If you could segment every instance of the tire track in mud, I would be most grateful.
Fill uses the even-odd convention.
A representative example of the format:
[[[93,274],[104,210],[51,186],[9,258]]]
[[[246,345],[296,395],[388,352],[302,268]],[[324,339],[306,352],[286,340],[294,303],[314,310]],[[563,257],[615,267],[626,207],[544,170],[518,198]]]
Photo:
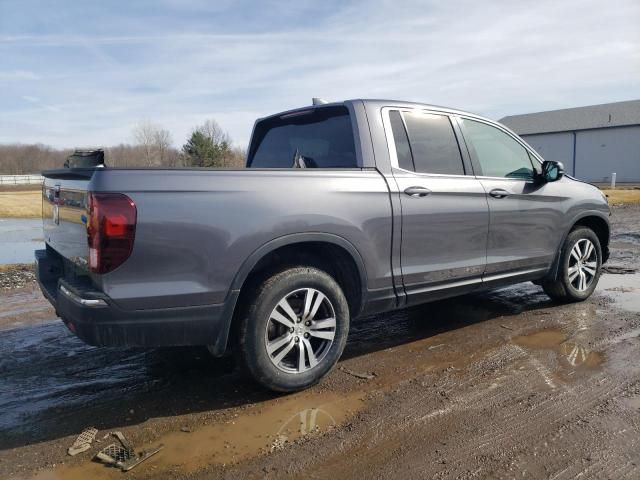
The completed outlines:
[[[628,375],[624,378],[612,380],[606,373],[600,372],[573,388],[551,393],[547,398],[533,407],[528,415],[523,416],[517,411],[510,412],[508,416],[502,418],[502,422],[509,426],[510,431],[526,432],[535,431],[530,429],[544,420],[548,424],[561,424],[571,418],[585,411],[596,407],[603,401],[614,395],[623,391],[633,379],[633,375]],[[496,431],[503,429],[494,427],[478,440],[477,448],[482,448],[490,444],[494,446],[511,433],[503,432],[496,435]],[[519,439],[526,439],[529,435],[519,434]]]
[[[637,412],[624,403],[637,395],[640,384],[636,376],[635,380],[631,382],[617,395],[602,402],[577,424],[567,426],[566,431],[562,435],[562,440],[566,443],[572,441],[574,445],[583,445],[586,439],[591,442],[591,450],[595,459],[590,459],[591,463],[588,467],[582,468],[575,463],[572,470],[566,469],[556,476],[560,479],[565,479],[585,476],[593,478],[638,478],[637,468],[640,463],[640,420]],[[609,448],[612,444],[618,447],[613,451]],[[589,430],[588,435],[583,434],[585,429]]]
[[[424,429],[424,424],[431,424],[433,431],[446,431],[449,413],[458,412],[458,411],[468,413],[469,409],[465,407],[481,399],[483,404],[500,404],[506,401],[510,396],[507,388],[500,389],[476,388],[469,394],[456,400],[456,408],[450,408],[444,415],[438,416],[431,422],[422,421],[414,415],[407,412],[425,411],[425,405],[433,404],[434,398],[431,394],[438,388],[429,388],[429,395],[420,395],[415,393],[400,405],[394,414],[383,419],[378,419],[370,429],[377,433],[373,437],[369,437],[366,446],[357,449],[361,456],[365,455],[370,462],[379,466],[384,471],[384,464],[389,455],[393,453],[393,446],[402,443],[402,437],[415,436],[416,427],[420,428],[419,436],[430,435],[429,430]],[[489,358],[483,358],[479,364],[490,365],[503,365],[507,358],[518,358],[518,352],[510,348],[501,348],[492,353]],[[465,391],[474,380],[470,379],[456,384]],[[489,380],[494,380],[495,373],[499,373],[502,366],[496,368]],[[349,470],[349,464],[343,464],[345,475]],[[398,472],[388,472],[389,475],[397,476]],[[429,471],[429,475],[434,475],[436,471]],[[384,478],[385,474],[381,474],[379,478]],[[419,442],[421,445],[427,441]],[[432,378],[437,379],[437,374]]]
[[[473,443],[465,448],[455,450],[458,456],[469,456],[474,450],[481,450],[489,446],[493,449],[503,446],[512,444],[515,438],[521,443],[526,441],[536,434],[536,427],[540,425],[550,425],[561,421],[569,415],[574,415],[591,406],[593,402],[585,400],[585,396],[575,392],[564,391],[557,395],[550,396],[536,405],[529,408],[526,416],[517,410],[511,410],[507,415],[483,425],[483,435],[473,439]],[[506,390],[511,391],[515,388],[532,385],[525,372],[502,387]],[[595,396],[596,401],[611,391],[610,385],[601,385]],[[477,409],[481,410],[490,406],[483,402]],[[593,389],[584,388],[585,393],[593,393]],[[578,404],[573,403],[578,396],[582,399]]]
[[[356,448],[359,456],[366,456],[373,463],[377,464],[388,456],[389,452],[393,452],[393,445],[399,443],[401,438],[406,435],[411,435],[411,429],[415,428],[417,424],[423,424],[428,422],[421,421],[412,412],[426,411],[425,402],[432,406],[440,397],[439,392],[444,392],[442,383],[447,384],[446,392],[452,393],[457,389],[467,390],[476,380],[472,377],[460,382],[460,371],[444,371],[444,379],[442,373],[435,374],[431,373],[426,374],[424,380],[414,386],[419,387],[428,383],[427,394],[416,394],[403,401],[392,414],[383,418],[378,418],[368,423],[369,434],[365,446]],[[480,399],[497,403],[504,401],[509,395],[507,390],[479,388],[473,388],[471,393],[455,401],[455,405],[473,403]],[[514,359],[518,357],[518,352],[508,347],[497,348],[486,357],[480,359],[479,364],[496,371],[504,367],[505,361]],[[350,470],[350,463],[342,463],[343,472],[346,476]],[[334,451],[332,457],[341,456],[339,451]],[[457,409],[445,406],[448,413]],[[378,477],[385,478],[385,474]],[[337,464],[333,465],[338,468]]]
[[[558,465],[557,457],[548,458],[547,467],[562,468],[551,473],[550,478],[561,480],[575,478],[623,478],[638,466],[638,439],[640,435],[640,430],[635,427],[630,427],[628,416],[617,408],[604,418],[591,415],[581,419],[579,423],[567,426],[565,431],[560,432],[549,442],[555,444],[560,442],[567,447],[580,446],[586,450],[583,458],[573,460],[569,466]],[[619,445],[618,449],[612,451],[606,448],[612,444]],[[609,431],[614,426],[618,426],[616,431]],[[637,478],[637,470],[634,477]]]
[[[456,382],[457,371],[445,372],[445,378],[440,374],[428,373],[420,384],[430,386],[427,395],[415,395],[399,404],[394,415],[377,421],[372,429],[377,433],[367,441],[366,456],[377,464],[391,455],[385,451],[394,443],[401,444],[403,438],[416,436],[422,439],[418,444],[426,444],[435,437],[424,429],[445,433],[452,422],[451,417],[459,417],[452,423],[464,426],[470,416],[486,419],[477,428],[476,432],[468,432],[463,446],[458,445],[459,439],[452,442],[453,447],[443,446],[440,450],[443,457],[455,458],[458,463],[468,466],[477,462],[483,455],[489,458],[488,464],[501,462],[500,457],[518,457],[524,445],[541,445],[562,428],[574,429],[573,425],[579,419],[590,414],[597,415],[597,408],[632,387],[638,368],[613,378],[604,372],[593,372],[576,386],[557,380],[553,389],[544,378],[554,375],[539,359],[534,362],[534,371],[539,372],[541,366],[546,374],[531,376],[531,369],[513,370],[519,361],[531,365],[531,358],[536,354],[516,345],[507,345],[496,349],[465,368],[466,379]],[[592,477],[591,473],[614,471],[622,478],[637,470],[630,460],[616,455],[605,461],[595,459],[587,471],[581,463],[565,467],[568,476],[561,475],[557,478],[573,478],[577,475]],[[427,467],[423,464],[412,469],[410,462],[402,472],[410,476],[415,474],[437,476],[442,470],[441,466]],[[627,331],[609,338],[601,340],[592,346],[602,347],[614,345],[633,337],[633,331]],[[446,467],[446,476],[458,475],[462,478],[471,478],[487,470],[482,468],[471,471],[454,467]],[[438,390],[453,398],[449,404],[433,406],[438,401],[432,397]],[[638,442],[629,442],[638,432],[629,432],[630,439],[621,437],[614,443],[623,442],[633,446]],[[544,397],[527,406],[527,396],[533,392]],[[581,438],[578,428],[575,442],[565,435],[564,441],[578,446]],[[402,457],[419,456],[420,452],[402,451]],[[497,459],[491,459],[492,452],[502,452]],[[430,411],[420,416],[412,412],[423,412]],[[468,392],[460,396],[456,392]],[[345,464],[345,472],[350,471]]]
[[[485,433],[479,437],[471,435],[465,438],[466,447],[456,447],[452,453],[458,462],[465,464],[473,463],[478,456],[484,454],[488,456],[493,452],[500,451],[503,456],[516,454],[523,445],[532,445],[547,437],[564,424],[571,423],[572,419],[587,411],[597,408],[604,398],[613,393],[611,386],[608,382],[601,382],[598,389],[586,388],[572,395],[567,392],[562,395],[569,398],[558,406],[558,397],[554,396],[547,399],[536,406],[533,414],[526,413],[526,418],[522,419],[522,412],[512,410],[507,417],[490,418],[489,423],[483,422],[480,430]],[[445,430],[448,420],[442,417],[439,422],[435,422],[431,427],[437,430]],[[482,405],[475,408],[479,417],[487,407],[491,408],[490,403],[482,401]],[[511,390],[518,383],[527,382],[522,377],[515,382],[509,382],[502,388]],[[453,473],[462,474],[454,469]],[[624,386],[617,386],[620,391]],[[581,397],[581,401],[575,400]]]
[[[523,420],[514,424],[513,419],[520,414],[514,412],[500,420],[509,427],[509,431],[496,434],[502,427],[496,428],[495,424],[480,440],[480,444],[473,442],[474,446],[463,450],[456,450],[456,455],[469,454],[471,449],[480,449],[490,446],[492,450],[506,443],[512,442],[513,436],[511,432],[532,432],[526,435],[517,435],[518,441],[530,443],[532,436],[536,436],[536,430],[531,428],[540,423],[544,418],[548,421],[551,417],[551,426],[556,424],[563,425],[569,423],[571,418],[596,408],[603,403],[607,403],[611,397],[625,390],[636,375],[628,374],[623,377],[612,382],[602,373],[596,377],[589,379],[588,383],[575,389],[570,389],[551,396],[536,407],[533,415],[529,415]],[[615,344],[633,337],[634,331],[629,331],[598,343],[598,346]],[[633,431],[629,440],[638,438],[638,431]],[[610,468],[608,464],[601,467],[606,470]],[[562,405],[562,408],[558,409],[558,404]],[[544,438],[545,433],[541,432]]]
[[[463,390],[470,392],[463,396],[459,396],[448,402],[444,408],[440,407],[418,418],[411,415],[405,416],[398,425],[399,427],[445,414],[464,407],[475,402],[480,398],[493,401],[507,396],[506,392],[499,391],[491,386],[485,389],[477,388],[478,380],[475,376],[471,375],[461,381],[460,376],[460,370],[454,369],[443,372],[425,374],[424,379],[419,381],[421,385],[428,388],[429,393],[434,393],[441,398],[447,399],[454,395],[456,391]],[[468,365],[465,369],[465,374],[470,370],[476,370],[478,374],[486,376],[503,368],[505,363],[513,361],[519,358],[522,354],[509,346],[503,346],[491,351],[476,364]],[[418,410],[422,409],[425,400],[433,400],[433,396],[417,395],[405,402],[405,410]]]
[[[15,292],[0,292],[0,331],[5,331],[11,329],[18,328],[26,324],[30,325],[47,321],[56,322],[56,316],[54,310],[51,306],[43,297],[39,290],[31,289],[31,290]]]

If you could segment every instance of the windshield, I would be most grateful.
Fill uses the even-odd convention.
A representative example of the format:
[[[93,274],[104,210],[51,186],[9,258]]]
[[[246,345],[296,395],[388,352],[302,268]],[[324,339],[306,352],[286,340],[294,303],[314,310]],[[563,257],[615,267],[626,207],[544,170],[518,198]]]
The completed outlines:
[[[247,163],[248,168],[290,168],[294,166],[308,168],[357,168],[357,163],[352,125],[348,110],[341,105],[310,110],[268,119],[257,124]]]

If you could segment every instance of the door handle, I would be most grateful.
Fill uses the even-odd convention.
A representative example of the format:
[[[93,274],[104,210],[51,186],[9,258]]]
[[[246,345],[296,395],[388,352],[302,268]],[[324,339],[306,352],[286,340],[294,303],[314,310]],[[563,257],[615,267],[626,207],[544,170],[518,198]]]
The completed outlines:
[[[492,189],[489,194],[493,197],[500,199],[509,196],[509,192],[503,189]]]
[[[412,186],[412,187],[405,188],[404,193],[412,197],[422,197],[426,196],[432,192],[427,188],[419,186]]]

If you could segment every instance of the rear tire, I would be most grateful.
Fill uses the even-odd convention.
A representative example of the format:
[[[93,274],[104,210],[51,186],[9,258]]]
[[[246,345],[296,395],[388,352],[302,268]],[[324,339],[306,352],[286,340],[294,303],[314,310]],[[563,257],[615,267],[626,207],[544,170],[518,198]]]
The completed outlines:
[[[598,237],[592,230],[586,227],[577,227],[569,233],[562,248],[557,276],[555,280],[542,282],[543,290],[554,300],[560,302],[574,302],[586,300],[593,292],[598,282],[601,271],[602,253]]]
[[[239,318],[238,335],[238,354],[242,365],[252,378],[267,389],[280,392],[291,392],[305,389],[319,382],[334,366],[343,352],[348,334],[350,317],[347,301],[340,287],[334,279],[324,271],[310,267],[295,267],[276,273],[259,285],[250,297],[250,303]]]

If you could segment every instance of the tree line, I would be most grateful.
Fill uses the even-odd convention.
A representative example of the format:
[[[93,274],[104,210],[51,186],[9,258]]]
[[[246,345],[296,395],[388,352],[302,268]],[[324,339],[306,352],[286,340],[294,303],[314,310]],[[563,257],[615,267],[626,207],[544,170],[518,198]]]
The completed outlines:
[[[160,125],[149,121],[142,121],[133,128],[133,144],[121,144],[104,148],[106,165],[112,167],[198,167],[221,168],[243,168],[245,164],[246,150],[233,145],[229,136],[215,120],[208,120],[196,127],[180,150],[174,147],[171,133]],[[10,175],[38,173],[43,170],[61,168],[66,158],[73,153],[73,149],[58,149],[42,144],[0,144],[0,174]]]

